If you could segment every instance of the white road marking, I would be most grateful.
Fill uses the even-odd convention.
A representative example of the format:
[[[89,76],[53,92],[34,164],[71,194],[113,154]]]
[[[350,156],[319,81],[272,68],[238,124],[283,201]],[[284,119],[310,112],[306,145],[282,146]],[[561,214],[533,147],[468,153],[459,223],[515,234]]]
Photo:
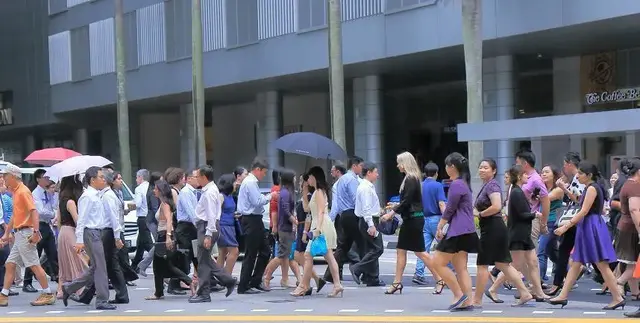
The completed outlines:
[[[251,312],[267,312],[270,310],[268,309],[252,309]]]
[[[227,310],[225,309],[212,309],[208,310],[208,312],[224,312]]]
[[[430,312],[435,313],[449,313],[452,311],[446,310],[433,310]]]
[[[435,290],[435,287],[419,287],[416,289],[421,290]]]
[[[498,310],[484,310],[480,313],[487,314],[500,314],[504,311]]]
[[[604,315],[607,313],[605,312],[590,312],[586,311],[588,312],[583,312],[583,314],[588,315]]]
[[[6,314],[22,314],[26,312],[24,311],[11,311]]]
[[[84,313],[90,313],[92,314],[105,312],[102,310],[89,310]]]
[[[552,314],[555,312],[553,311],[533,311],[532,314]]]
[[[143,287],[136,287],[135,290],[148,290],[151,288]]]
[[[314,310],[312,309],[295,309],[294,312],[311,312]]]
[[[128,313],[138,313],[143,311],[141,310],[131,309],[133,310],[126,310],[123,312]]]
[[[183,309],[168,309],[170,310],[166,310],[165,313],[177,313],[182,312],[185,310]]]
[[[348,286],[344,286],[346,287],[342,287],[346,290],[354,290],[358,289],[358,287]]]
[[[359,309],[342,309],[338,311],[341,313],[355,313],[359,311]]]
[[[599,288],[592,288],[589,290],[594,291],[600,291],[603,289]]]
[[[64,311],[58,310],[51,310],[53,311],[48,311],[44,313],[46,314],[57,314],[64,313]]]
[[[404,310],[396,309],[390,309],[383,311],[386,313],[400,313],[404,312]]]

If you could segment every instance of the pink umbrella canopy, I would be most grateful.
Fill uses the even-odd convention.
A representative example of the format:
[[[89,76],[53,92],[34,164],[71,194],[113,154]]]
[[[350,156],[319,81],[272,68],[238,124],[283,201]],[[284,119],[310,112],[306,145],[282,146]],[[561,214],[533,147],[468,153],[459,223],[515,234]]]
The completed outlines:
[[[33,152],[25,158],[25,161],[31,164],[41,165],[46,166],[51,166],[69,158],[82,155],[82,154],[72,150],[64,148],[47,148],[45,149],[37,150]]]

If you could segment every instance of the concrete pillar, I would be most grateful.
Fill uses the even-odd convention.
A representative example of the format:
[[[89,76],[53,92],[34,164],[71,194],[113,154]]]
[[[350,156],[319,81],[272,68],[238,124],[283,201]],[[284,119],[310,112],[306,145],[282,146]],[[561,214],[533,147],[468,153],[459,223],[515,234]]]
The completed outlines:
[[[192,103],[180,105],[180,166],[187,171],[200,165],[196,165],[196,142],[195,116]],[[206,138],[202,138],[203,141]]]
[[[376,164],[381,175],[375,184],[378,195],[382,200],[386,199],[384,192],[384,182],[386,175],[381,173],[385,168],[383,154],[382,95],[382,85],[380,76],[374,75],[361,78],[355,78],[353,82],[354,126],[354,147],[355,155],[359,156],[367,161],[372,162]]]
[[[497,57],[483,59],[483,71],[484,121],[497,121],[513,119],[515,107],[514,94],[516,89],[513,56],[499,56]],[[484,141],[484,148],[485,155],[496,160],[498,170],[497,179],[502,186],[504,173],[514,162],[514,142],[511,140],[496,140],[494,141]],[[480,187],[473,187],[474,192],[478,192]],[[478,167],[478,165],[470,165],[470,167]],[[472,186],[477,186],[477,183],[472,183]]]
[[[76,130],[75,135],[74,145],[76,149],[76,151],[82,154],[88,154],[88,133],[86,128],[80,128]]]
[[[25,137],[24,145],[25,151],[24,155],[25,157],[32,153],[32,152],[36,150],[36,140],[34,135],[29,135]]]
[[[535,164],[536,169],[541,170],[543,164],[542,159],[543,161],[543,142],[542,138],[538,137],[534,137],[532,138],[531,139],[531,150],[534,154],[536,158],[536,166]]]
[[[626,133],[625,141],[626,149],[626,156],[630,157],[634,157],[637,156],[637,152],[636,148],[637,144],[636,143],[637,131],[629,131],[627,132]]]
[[[276,149],[269,148],[273,142],[279,138],[282,134],[283,113],[282,98],[280,93],[276,91],[269,91],[257,94],[256,102],[260,117],[257,127],[258,139],[258,156],[266,158],[271,169],[276,169],[282,166],[282,152]],[[272,175],[270,174],[260,183],[268,187],[272,186]]]

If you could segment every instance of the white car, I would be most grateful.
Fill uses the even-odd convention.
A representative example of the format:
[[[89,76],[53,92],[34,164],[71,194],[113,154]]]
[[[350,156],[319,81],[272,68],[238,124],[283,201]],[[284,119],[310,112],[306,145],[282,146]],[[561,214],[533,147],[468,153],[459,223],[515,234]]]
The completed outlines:
[[[124,231],[125,241],[125,245],[129,250],[130,252],[134,252],[136,248],[137,244],[138,230],[137,221],[136,210],[132,210],[127,214],[125,216],[125,226]],[[135,205],[134,199],[134,195],[126,183],[123,182],[123,187],[122,192],[125,205],[125,209],[129,208],[129,205]]]

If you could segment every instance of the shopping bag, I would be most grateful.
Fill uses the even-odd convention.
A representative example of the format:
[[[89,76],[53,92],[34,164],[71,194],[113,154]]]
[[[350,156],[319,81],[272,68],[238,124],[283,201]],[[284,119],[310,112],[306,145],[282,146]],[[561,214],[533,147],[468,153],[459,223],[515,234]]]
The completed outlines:
[[[290,253],[289,258],[290,260],[294,260],[295,253],[297,245],[297,241],[293,241],[293,242]]]
[[[394,216],[393,218],[387,221],[380,221],[377,226],[377,231],[385,235],[394,235],[398,228],[399,224],[399,220]]]
[[[640,278],[640,255],[638,258],[638,261],[635,266],[633,274],[633,278],[636,279]]]
[[[325,235],[320,234],[319,236],[315,237],[314,238],[311,242],[310,251],[310,253],[312,257],[316,257],[325,256],[328,250],[326,240],[324,236]]]

